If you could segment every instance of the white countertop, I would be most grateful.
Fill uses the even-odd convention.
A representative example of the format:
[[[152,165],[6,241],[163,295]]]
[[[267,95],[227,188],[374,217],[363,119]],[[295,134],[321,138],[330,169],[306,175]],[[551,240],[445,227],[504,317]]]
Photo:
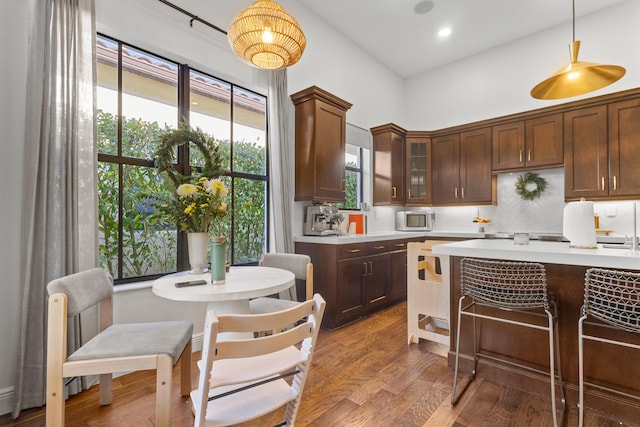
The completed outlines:
[[[447,238],[459,238],[463,239],[476,238],[483,238],[485,233],[466,232],[444,231],[414,232],[392,231],[385,231],[383,232],[375,232],[364,234],[350,234],[338,236],[310,236],[302,235],[294,236],[294,242],[315,243],[339,245],[340,244],[347,244],[397,239],[428,238],[438,237]]]
[[[595,249],[589,249],[571,248],[567,242],[532,241],[527,245],[515,245],[513,240],[505,239],[487,240],[481,239],[456,242],[434,246],[432,250],[434,254],[440,254],[453,256],[538,262],[542,263],[585,266],[618,269],[640,270],[640,251],[628,249],[603,248],[601,244]]]

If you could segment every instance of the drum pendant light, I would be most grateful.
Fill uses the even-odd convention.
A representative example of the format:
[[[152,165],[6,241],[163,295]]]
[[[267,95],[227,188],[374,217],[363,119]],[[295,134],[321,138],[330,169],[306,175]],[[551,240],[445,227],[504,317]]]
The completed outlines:
[[[568,65],[534,87],[530,92],[532,97],[539,99],[547,100],[565,98],[584,94],[607,86],[617,81],[624,76],[626,72],[625,68],[615,65],[605,65],[594,63],[578,61],[578,56],[580,45],[580,41],[575,41],[575,0],[573,0],[573,42],[570,46],[570,57],[571,61]]]
[[[264,69],[277,69],[293,65],[299,60],[306,46],[306,39],[297,21],[290,15],[277,3],[271,0],[257,0],[251,6],[238,14],[230,26],[228,32],[228,40],[235,54],[244,61],[256,67]]]

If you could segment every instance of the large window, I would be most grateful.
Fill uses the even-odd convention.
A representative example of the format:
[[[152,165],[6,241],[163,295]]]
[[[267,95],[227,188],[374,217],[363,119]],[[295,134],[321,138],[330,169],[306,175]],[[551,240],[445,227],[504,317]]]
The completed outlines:
[[[157,195],[166,191],[155,169],[153,157],[159,134],[168,128],[176,128],[182,119],[194,127],[199,127],[219,143],[223,153],[225,174],[221,178],[230,189],[227,202],[231,212],[222,228],[229,241],[227,258],[233,264],[254,264],[267,247],[267,192],[266,97],[201,72],[99,34],[97,40],[97,69],[98,145],[100,264],[120,282],[136,280],[188,268],[185,237],[156,208]],[[175,153],[176,168],[185,175],[198,168],[202,161],[197,151],[186,146]]]
[[[345,171],[345,203],[334,205],[344,210],[360,210],[363,206],[363,194],[369,194],[370,188],[367,184],[369,178],[370,168],[370,161],[369,161],[371,142],[371,135],[369,131],[354,125],[347,123],[346,128]]]
[[[350,144],[346,144],[345,163],[345,203],[337,204],[340,209],[347,210],[359,210],[362,202],[363,186],[362,176],[363,156],[363,149],[358,146]]]

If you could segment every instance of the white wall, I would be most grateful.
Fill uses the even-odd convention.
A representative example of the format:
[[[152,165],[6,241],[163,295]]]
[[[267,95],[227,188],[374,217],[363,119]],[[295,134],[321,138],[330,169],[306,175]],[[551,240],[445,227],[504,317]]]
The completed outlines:
[[[565,61],[569,32],[565,29],[555,29],[404,82],[324,24],[317,21],[295,0],[281,0],[282,5],[298,19],[308,38],[308,46],[300,62],[289,69],[289,89],[291,93],[315,84],[355,105],[346,115],[349,122],[366,129],[391,121],[410,130],[430,130],[545,106],[551,103],[531,100],[527,95],[531,87]],[[24,96],[26,85],[27,24],[26,12],[27,1],[3,1],[3,12],[0,18],[0,36],[12,43],[3,43],[0,119],[3,154],[0,159],[2,206],[1,262],[3,296],[0,300],[0,320],[5,327],[0,329],[0,414],[10,412],[17,358],[20,297],[18,293],[20,224],[22,144],[24,137]],[[187,19],[155,0],[96,0],[98,30],[115,37],[265,94],[265,74],[238,61],[230,52],[225,37],[197,23],[190,29]],[[577,29],[583,44],[581,59],[624,65],[629,72],[622,81],[600,92],[604,93],[639,86],[637,49],[639,35],[632,33],[640,14],[640,5],[634,0],[629,0],[611,10],[579,21]],[[184,317],[188,313],[194,320],[203,312],[203,306],[170,302],[154,297],[148,288],[117,293],[115,300],[116,321],[121,321]],[[236,11],[251,4],[251,0],[218,1],[204,0],[174,0],[177,4],[224,28]],[[393,208],[379,208],[372,211],[382,225],[393,219]]]
[[[541,108],[561,103],[623,90],[640,86],[640,57],[637,53],[640,46],[640,35],[636,24],[640,18],[640,1],[628,0],[611,8],[576,20],[576,39],[581,40],[579,60],[620,65],[626,67],[627,73],[621,80],[603,89],[578,97],[555,101],[541,101],[530,97],[529,92],[537,84],[569,62],[568,46],[571,41],[571,26],[563,25],[433,71],[407,80],[405,85],[406,119],[405,128],[412,130],[434,130],[495,117]]]

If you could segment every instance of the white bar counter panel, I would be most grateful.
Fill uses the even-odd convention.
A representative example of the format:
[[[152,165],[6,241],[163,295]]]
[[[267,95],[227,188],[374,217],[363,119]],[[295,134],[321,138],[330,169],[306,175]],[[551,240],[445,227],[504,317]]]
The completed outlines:
[[[475,239],[434,246],[433,253],[460,257],[470,257],[505,260],[538,262],[543,263],[632,270],[640,270],[640,251],[631,249],[604,248],[600,245],[594,249],[573,248],[566,242],[532,241],[525,245],[516,245],[511,239],[497,239],[493,240],[481,239]]]

